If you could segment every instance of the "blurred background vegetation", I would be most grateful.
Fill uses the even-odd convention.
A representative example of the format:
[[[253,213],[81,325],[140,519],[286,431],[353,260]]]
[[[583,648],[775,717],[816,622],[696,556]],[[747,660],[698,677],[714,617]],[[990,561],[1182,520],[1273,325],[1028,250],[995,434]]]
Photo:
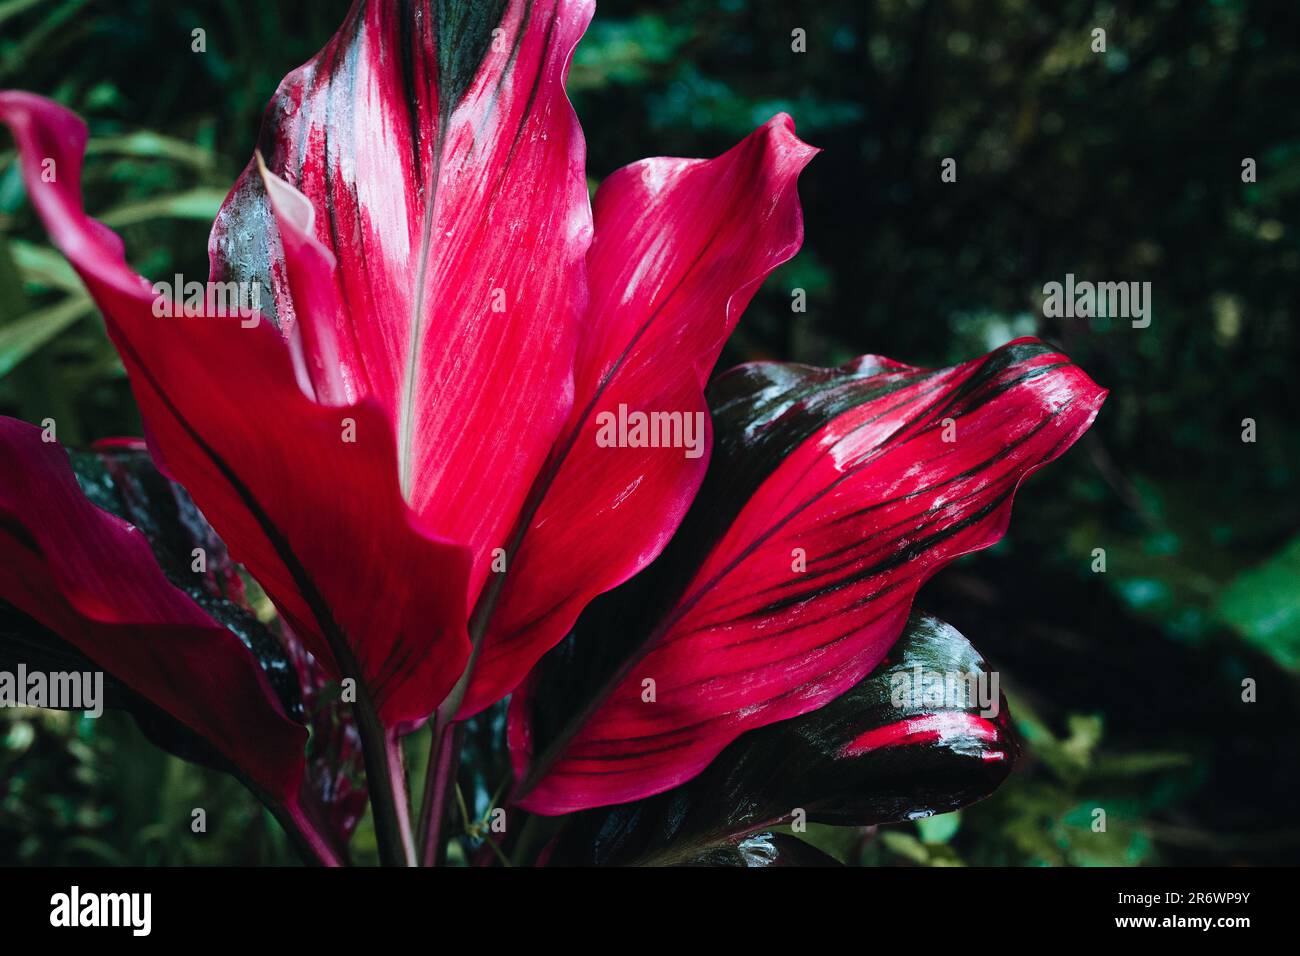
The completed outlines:
[[[1027,749],[1022,766],[994,797],[965,811],[868,833],[819,831],[814,839],[847,860],[884,865],[1269,863],[1299,860],[1297,727],[1300,723],[1300,455],[1297,294],[1300,271],[1300,7],[1291,0],[949,0],[695,0],[603,3],[576,57],[570,87],[587,136],[592,180],[646,155],[716,155],[779,109],[792,113],[803,138],[824,149],[800,181],[808,236],[802,253],[764,285],[719,367],[763,357],[833,365],[867,351],[926,366],[961,361],[1024,333],[1056,342],[1112,394],[1091,434],[1021,494],[1007,540],[936,578],[918,602],[963,630],[999,670]],[[206,236],[214,212],[253,148],[262,109],[282,75],[313,55],[344,16],[345,0],[0,0],[0,84],[50,95],[87,117],[92,133],[86,176],[87,209],[123,234],[132,263],[146,276],[207,275]],[[128,718],[0,710],[0,862],[292,862],[279,831],[235,782],[164,755],[145,743]],[[92,306],[33,220],[7,137],[0,141],[0,412],[35,421],[54,416],[65,444],[140,431],[126,379]],[[1146,330],[1122,321],[1042,318],[1042,286],[1070,272],[1084,280],[1152,282],[1155,318]],[[210,832],[188,840],[190,807],[207,807]],[[958,182],[940,181],[941,158],[957,158]],[[1258,183],[1242,183],[1243,158],[1258,161]],[[207,52],[191,53],[192,29],[206,30]],[[1107,30],[1106,53],[1091,52],[1093,28]],[[1242,442],[1242,419],[1257,420],[1258,441]],[[1242,702],[1242,679],[1257,681],[1258,702]],[[807,311],[791,311],[793,289],[807,290]],[[1092,832],[1095,807],[1107,810],[1107,832]],[[1106,549],[1106,573],[1092,572],[1094,548]],[[792,30],[806,31],[806,53],[792,51]]]

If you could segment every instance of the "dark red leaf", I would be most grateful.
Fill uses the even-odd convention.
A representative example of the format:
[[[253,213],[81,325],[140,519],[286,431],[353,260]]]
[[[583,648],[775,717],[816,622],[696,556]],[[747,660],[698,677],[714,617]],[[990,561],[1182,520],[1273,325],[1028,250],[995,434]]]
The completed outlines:
[[[1009,774],[1017,748],[1000,685],[992,683],[987,665],[958,631],[933,617],[914,611],[907,628],[882,664],[857,685],[816,711],[743,734],[720,754],[705,771],[686,784],[638,802],[586,811],[571,818],[549,852],[549,862],[582,865],[664,864],[693,859],[775,825],[817,823],[858,827],[899,822],[958,809],[990,794]]]
[[[365,810],[367,799],[363,754],[351,707],[342,701],[340,687],[283,621],[273,622],[274,630],[263,625],[249,606],[239,568],[186,492],[157,471],[142,440],[115,439],[97,442],[91,451],[69,453],[79,484],[93,504],[133,524],[144,535],[169,582],[187,593],[210,616],[236,635],[252,651],[289,716],[310,728],[307,763],[299,801],[313,828],[327,838],[334,853],[339,857]],[[155,742],[191,760],[202,752],[194,742],[169,733],[149,713],[142,718],[136,706],[136,717]],[[201,567],[195,571],[195,548],[201,549]]]
[[[884,658],[906,622],[913,597],[924,581],[952,559],[998,541],[1007,526],[1013,494],[1025,476],[1062,453],[1088,428],[1106,394],[1080,370],[1041,342],[1021,339],[975,361],[948,369],[921,370],[870,357],[836,370],[774,364],[747,365],[724,376],[709,390],[719,448],[708,481],[680,538],[660,563],[690,570],[667,611],[649,631],[635,631],[630,643],[604,634],[612,659],[584,691],[564,693],[577,709],[561,726],[534,726],[529,700],[534,693],[555,691],[534,680],[515,699],[512,739],[521,806],[539,813],[559,813],[642,798],[690,780],[741,733],[822,707],[862,679]]]
[[[219,624],[164,576],[143,534],[124,521],[95,507],[83,494],[63,449],[42,439],[41,429],[9,418],[0,419],[0,597],[57,634],[121,682],[201,736],[261,790],[283,806],[296,806],[307,732],[288,717],[252,652],[227,628]]]

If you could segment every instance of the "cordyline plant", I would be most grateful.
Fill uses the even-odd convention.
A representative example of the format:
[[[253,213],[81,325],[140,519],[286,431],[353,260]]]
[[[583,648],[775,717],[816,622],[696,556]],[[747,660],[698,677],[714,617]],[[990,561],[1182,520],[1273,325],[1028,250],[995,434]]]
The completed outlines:
[[[128,372],[148,435],[69,454],[31,424],[0,423],[0,592],[6,653],[51,667],[81,661],[110,675],[114,701],[170,751],[234,772],[267,804],[309,860],[339,864],[368,798],[384,863],[438,864],[453,839],[477,863],[800,863],[825,859],[776,827],[793,820],[864,826],[954,809],[992,792],[1016,755],[1005,708],[897,692],[899,674],[983,675],[984,662],[952,627],[911,609],[918,587],[947,562],[999,539],[1021,480],[1062,453],[1088,428],[1106,394],[1057,351],[1028,338],[951,369],[919,369],[869,355],[834,370],[761,361],[709,379],[724,342],[764,277],[798,250],[803,232],[795,179],[815,153],[779,114],[716,160],[651,158],[612,173],[588,201],[583,137],[563,87],[572,52],[592,13],[592,0],[359,0],[322,53],[283,81],[267,112],[257,154],[233,187],[211,230],[211,283],[250,283],[263,290],[261,315],[159,305],[154,287],[128,267],[120,238],[83,212],[79,180],[87,129],[65,109],[29,93],[0,93],[0,118],[14,133],[30,202],[95,299]],[[430,723],[428,771],[414,803],[399,740]],[[249,577],[279,612],[269,625],[250,610]]]

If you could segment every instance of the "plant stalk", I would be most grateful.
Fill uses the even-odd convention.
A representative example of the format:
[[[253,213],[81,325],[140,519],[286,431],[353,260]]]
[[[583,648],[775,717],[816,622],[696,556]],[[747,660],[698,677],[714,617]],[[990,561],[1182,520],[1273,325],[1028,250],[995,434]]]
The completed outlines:
[[[459,762],[459,724],[455,719],[464,700],[488,624],[503,587],[505,574],[494,574],[485,587],[474,609],[469,628],[472,650],[462,675],[432,718],[433,730],[419,817],[419,844],[421,866],[435,866],[441,854],[441,830]]]
[[[444,722],[436,717],[430,751],[419,821],[420,830],[417,843],[420,849],[420,866],[437,866],[441,864],[443,855],[442,829],[447,815],[451,791],[454,786],[459,765],[461,725],[455,722]]]
[[[456,718],[467,692],[489,623],[504,587],[508,572],[491,574],[474,607],[468,629],[472,652],[457,683],[436,711],[418,823],[421,865],[434,866],[442,852],[439,846],[443,821],[449,801],[450,788],[454,786],[459,756],[459,735]],[[505,549],[510,561],[516,555],[529,526],[562,463],[576,441],[580,430],[575,427],[557,449],[553,449],[544,467],[535,478]],[[597,400],[593,397],[589,410]]]
[[[381,863],[388,866],[416,866],[415,846],[410,823],[404,772],[397,738],[385,729],[364,688],[358,684],[358,701],[352,706],[362,744],[371,809]]]
[[[317,829],[301,806],[293,805],[275,809],[271,812],[285,830],[301,855],[311,864],[329,867],[338,867],[344,865],[344,860]]]

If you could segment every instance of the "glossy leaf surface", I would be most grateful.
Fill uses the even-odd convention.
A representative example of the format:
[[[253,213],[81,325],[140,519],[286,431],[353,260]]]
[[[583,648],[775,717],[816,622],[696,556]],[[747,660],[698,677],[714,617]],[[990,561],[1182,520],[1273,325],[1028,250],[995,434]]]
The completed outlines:
[[[314,654],[336,676],[361,677],[388,725],[425,718],[454,682],[470,651],[464,628],[469,555],[466,549],[431,532],[409,509],[398,488],[396,439],[383,409],[370,399],[349,405],[325,405],[304,390],[295,372],[295,351],[271,324],[233,310],[199,308],[194,314],[158,315],[155,307],[168,303],[125,263],[121,239],[83,213],[78,183],[87,130],[78,118],[50,101],[23,93],[0,93],[0,119],[14,131],[27,193],[53,239],[74,266],[105,317],[108,330],[126,365],[156,459],[166,474],[182,482],[237,559],[254,575]]]
[[[601,663],[569,682],[544,664],[515,700],[512,739],[521,806],[539,813],[561,813],[648,796],[689,780],[740,733],[822,707],[857,683],[882,660],[904,627],[915,593],[928,577],[954,558],[998,541],[1007,526],[1013,493],[1025,476],[1065,451],[1089,426],[1106,394],[1080,370],[1041,342],[1021,339],[977,360],[947,369],[923,370],[872,357],[832,370],[769,363],[742,367],[724,376],[709,390],[719,444],[714,469],[679,537],[660,563],[662,577],[683,576],[660,585],[619,630],[586,636],[601,645]],[[530,705],[539,689],[549,702],[539,709]]]
[[[813,822],[856,827],[892,823],[957,809],[990,794],[1010,772],[1017,749],[1004,700],[984,661],[959,631],[933,617],[916,611],[886,659],[866,679],[819,710],[744,734],[723,751],[702,774],[683,786],[634,803],[586,811],[572,818],[550,852],[551,862],[584,865],[664,864],[689,859],[776,825]]]
[[[816,151],[796,137],[792,120],[782,113],[726,153],[712,160],[653,158],[622,168],[603,181],[595,200],[595,238],[588,260],[591,300],[577,356],[575,406],[544,476],[543,495],[515,554],[463,708],[469,714],[511,691],[544,652],[560,641],[591,598],[625,581],[658,555],[681,522],[703,478],[710,458],[712,435],[703,389],[725,341],[767,273],[796,253],[804,233],[795,180]],[[634,430],[620,434],[618,423],[643,415],[650,426],[639,439]]]
[[[179,721],[207,742],[265,792],[284,804],[295,802],[302,773],[305,731],[289,717],[254,656],[235,633],[218,623],[164,576],[144,536],[134,527],[93,505],[81,491],[64,450],[55,443],[43,441],[40,428],[10,419],[0,419],[0,578],[0,598],[55,633],[126,686]]]
[[[318,395],[337,403],[371,400],[394,429],[402,493],[428,528],[469,546],[476,561],[467,594],[472,600],[489,571],[491,550],[503,546],[530,487],[571,408],[574,352],[586,298],[584,259],[592,234],[583,137],[563,87],[572,52],[593,11],[591,0],[415,0],[411,2],[356,2],[336,36],[313,60],[285,78],[269,106],[259,142],[269,179],[251,161],[216,220],[210,244],[213,276],[265,286],[282,331],[301,345],[303,371]]]

